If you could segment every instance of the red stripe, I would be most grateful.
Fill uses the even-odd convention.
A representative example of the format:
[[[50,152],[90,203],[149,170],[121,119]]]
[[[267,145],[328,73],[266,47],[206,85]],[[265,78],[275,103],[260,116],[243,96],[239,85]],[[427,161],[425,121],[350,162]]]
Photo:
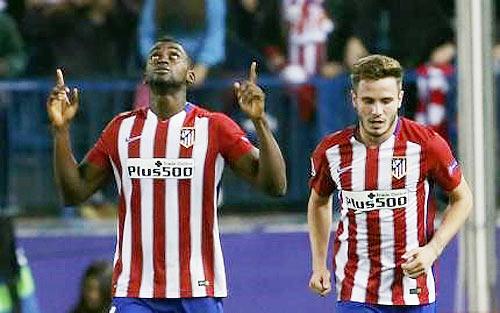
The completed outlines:
[[[112,278],[112,294],[115,296],[118,279],[123,270],[122,257],[123,237],[123,233],[125,217],[125,200],[123,192],[123,187],[121,190],[121,194],[119,199],[118,212],[118,259],[114,267]]]
[[[117,236],[118,246],[118,257],[115,264],[112,277],[112,295],[115,295],[118,279],[123,269],[122,258],[123,234],[124,225],[125,217],[125,199],[124,195],[123,186],[120,186],[120,192],[118,208],[118,232]],[[110,150],[110,156],[116,168],[118,175],[120,175],[120,180],[121,182],[122,169],[119,157],[118,148],[118,135],[121,124],[124,120],[122,119],[116,123],[116,128],[112,130],[112,138],[109,138],[109,142],[114,143]]]
[[[183,298],[192,297],[191,273],[190,269],[191,251],[190,213],[191,205],[191,179],[180,179],[178,183],[179,219],[179,246],[180,268],[180,296]],[[190,158],[192,154],[192,146],[188,148],[180,145],[179,158]],[[184,121],[183,127],[192,127],[194,122],[194,114],[190,114]]]
[[[209,122],[209,130],[207,155],[206,156],[204,168],[203,189],[202,238],[202,258],[204,269],[205,278],[209,283],[206,287],[207,296],[214,296],[214,282],[215,271],[214,266],[215,262],[214,255],[214,238],[213,234],[214,228],[214,223],[215,209],[214,205],[215,179],[215,165],[218,152],[218,145],[213,141],[216,141],[216,127]]]
[[[381,282],[381,247],[379,210],[368,211],[366,219],[368,236],[368,253],[370,261],[370,267],[366,293],[365,301],[369,303],[378,303],[378,293]],[[367,158],[365,168],[365,190],[378,190],[378,154],[379,152],[378,147],[374,149],[367,148]]]
[[[305,47],[304,45],[300,45],[298,49],[299,49],[299,65],[304,66],[305,64],[305,52],[304,54]]]
[[[143,259],[142,258],[142,252],[141,205],[141,200],[140,179],[131,179],[132,184],[131,203],[131,229],[132,251],[131,260],[130,277],[127,295],[129,297],[138,297],[139,293],[142,276]],[[139,115],[135,118],[130,137],[136,137],[141,135],[145,120],[146,119]],[[129,143],[128,148],[128,158],[136,158],[140,157],[140,147],[141,139]]]
[[[424,177],[425,173],[424,165],[422,166],[424,158],[424,151],[421,151],[420,156],[420,171],[419,182],[417,188],[417,220],[418,236],[419,246],[422,247],[427,243],[425,231],[425,200],[425,190],[422,178]],[[420,303],[424,304],[428,303],[429,299],[429,291],[427,287],[427,273],[417,278],[417,286],[422,291],[418,294]]]
[[[391,287],[392,291],[392,301],[394,305],[404,305],[403,279],[404,275],[401,266],[404,261],[402,256],[405,252],[406,246],[406,213],[405,208],[401,208],[393,210],[394,230],[394,258],[396,266],[394,273],[393,283]],[[406,141],[400,140],[395,141],[394,153],[394,157],[405,157],[406,153]],[[393,175],[392,180],[392,189],[400,189],[405,188],[405,180],[406,176],[400,179],[396,179]]]
[[[357,268],[359,259],[356,251],[357,249],[357,242],[356,238],[357,234],[357,227],[355,217],[353,211],[348,209],[347,216],[349,221],[348,230],[348,258],[347,263],[344,269],[344,274],[345,276],[341,287],[340,296],[341,300],[349,301],[351,297],[354,283],[354,278]],[[345,168],[352,165],[352,144],[340,144],[340,159],[341,157],[340,167]],[[350,170],[342,172],[340,176],[341,190],[352,190],[352,172]]]
[[[154,206],[153,211],[154,221],[153,225],[154,229],[153,245],[154,279],[154,298],[164,298],[166,294],[166,279],[165,256],[165,247],[166,243],[165,232],[165,223],[166,219],[165,206],[165,179],[153,179],[153,192]],[[154,158],[164,158],[166,155],[166,141],[168,130],[168,121],[166,122],[158,121],[155,137],[154,146]]]

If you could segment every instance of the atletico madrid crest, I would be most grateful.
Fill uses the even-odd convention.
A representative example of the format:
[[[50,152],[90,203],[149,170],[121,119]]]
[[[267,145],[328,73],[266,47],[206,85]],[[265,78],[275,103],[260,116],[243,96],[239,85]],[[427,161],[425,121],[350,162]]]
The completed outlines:
[[[406,175],[407,167],[407,162],[406,157],[393,157],[392,160],[392,176],[397,179],[400,179]]]
[[[193,127],[182,127],[180,133],[180,143],[183,147],[188,148],[189,148],[194,144],[195,140],[195,128]]]

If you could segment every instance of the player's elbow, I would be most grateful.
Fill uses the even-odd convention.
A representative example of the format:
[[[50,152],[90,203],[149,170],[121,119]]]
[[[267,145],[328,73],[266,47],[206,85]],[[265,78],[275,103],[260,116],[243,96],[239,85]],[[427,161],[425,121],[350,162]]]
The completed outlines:
[[[286,195],[287,190],[287,186],[286,179],[282,181],[267,185],[264,189],[264,190],[267,194],[272,196],[275,197],[282,197]]]

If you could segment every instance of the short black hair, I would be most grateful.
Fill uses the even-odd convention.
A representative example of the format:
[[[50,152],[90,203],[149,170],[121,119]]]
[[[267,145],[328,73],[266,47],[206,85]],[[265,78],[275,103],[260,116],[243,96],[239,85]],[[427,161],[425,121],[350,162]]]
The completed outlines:
[[[183,44],[173,36],[165,35],[167,36],[163,36],[156,40],[156,41],[152,47],[151,48],[148,54],[150,55],[151,53],[158,45],[166,43],[173,43],[178,45],[184,48]],[[194,66],[194,63],[191,57],[188,52],[184,50],[188,59],[188,64],[189,62],[190,67]]]

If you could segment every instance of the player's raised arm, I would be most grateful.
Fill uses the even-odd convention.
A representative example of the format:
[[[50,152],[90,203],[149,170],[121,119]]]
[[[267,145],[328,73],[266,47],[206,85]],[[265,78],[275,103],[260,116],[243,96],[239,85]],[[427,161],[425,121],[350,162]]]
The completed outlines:
[[[249,79],[243,82],[236,82],[234,85],[235,92],[241,109],[253,123],[255,127],[259,142],[259,150],[256,149],[240,158],[232,168],[242,176],[258,185],[261,189],[270,194],[281,196],[286,193],[287,184],[285,163],[279,147],[268,125],[265,114],[265,95],[261,88],[257,85],[256,62],[252,62],[249,75]]]
[[[70,124],[77,112],[79,103],[78,90],[75,88],[71,94],[65,85],[62,70],[56,69],[56,85],[52,90],[47,101],[47,110],[53,133],[54,143],[54,173],[62,192],[64,200],[66,204],[77,204],[87,199],[105,180],[108,174],[108,171],[86,162],[79,165],[74,158],[71,148],[69,129]]]

